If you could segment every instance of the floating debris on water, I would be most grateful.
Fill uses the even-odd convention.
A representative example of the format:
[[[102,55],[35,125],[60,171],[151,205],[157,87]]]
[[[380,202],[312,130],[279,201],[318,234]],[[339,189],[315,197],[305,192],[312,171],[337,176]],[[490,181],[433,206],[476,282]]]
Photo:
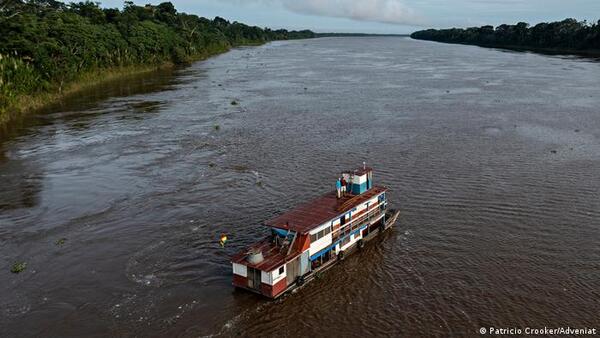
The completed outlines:
[[[238,102],[236,100],[232,100],[231,103],[231,105],[236,106],[234,105],[238,105]]]
[[[249,167],[245,165],[234,165],[230,167],[235,171],[240,172],[244,172],[249,170]]]
[[[218,131],[219,129],[220,131],[220,125],[216,124],[215,126],[214,124],[214,129]]]
[[[137,276],[134,274],[132,276],[135,282],[136,282],[145,286],[153,286],[157,287],[160,286],[161,282],[154,274],[150,274],[142,276]]]
[[[263,183],[260,177],[260,173],[258,171],[252,170],[251,172],[255,175],[256,179],[256,180],[255,184],[260,187],[264,186],[263,185]]]
[[[62,238],[58,239],[55,243],[55,245],[60,246],[64,245],[67,239],[65,238]]]
[[[27,263],[25,262],[18,262],[12,265],[11,272],[17,274],[22,272],[26,269]]]

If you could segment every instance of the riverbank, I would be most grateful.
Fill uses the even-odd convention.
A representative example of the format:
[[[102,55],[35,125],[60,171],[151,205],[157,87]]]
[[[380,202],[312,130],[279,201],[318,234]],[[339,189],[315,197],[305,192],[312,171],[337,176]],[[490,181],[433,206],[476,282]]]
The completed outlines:
[[[532,52],[541,54],[554,55],[569,55],[585,57],[592,58],[600,58],[600,49],[588,50],[582,50],[559,48],[545,48],[529,46],[503,45],[488,45],[482,44],[476,46],[487,48],[492,48],[509,50],[523,52]]]
[[[486,48],[500,49],[521,52],[530,52],[549,55],[561,55],[570,56],[568,55],[592,58],[600,58],[600,49],[588,50],[580,50],[560,48],[545,48],[528,46],[508,45],[482,44],[459,42],[438,41],[436,40],[422,39],[410,37],[415,40],[428,41],[449,44],[454,44],[472,46],[476,46]]]
[[[134,65],[122,67],[114,67],[102,69],[98,69],[84,73],[76,79],[63,86],[61,90],[24,95],[19,96],[14,99],[11,104],[5,107],[0,107],[0,134],[5,132],[17,120],[23,118],[44,108],[58,103],[65,98],[69,96],[75,95],[80,92],[121,78],[148,73],[162,69],[172,68],[178,66],[182,66],[176,64],[171,61],[165,61],[159,64],[143,65]],[[185,63],[189,64],[200,61],[228,52],[233,48],[247,46],[258,46],[268,43],[265,41],[247,41],[242,44],[234,46],[224,46],[208,49],[190,57]]]
[[[5,128],[9,126],[12,121],[23,116],[41,109],[47,106],[58,102],[65,97],[76,94],[81,91],[121,77],[150,72],[157,69],[169,67],[173,67],[174,63],[166,62],[164,64],[156,65],[142,65],[105,69],[88,72],[81,76],[76,80],[66,85],[62,90],[54,92],[43,92],[26,95],[21,95],[15,98],[13,102],[8,106],[0,109],[0,128]]]

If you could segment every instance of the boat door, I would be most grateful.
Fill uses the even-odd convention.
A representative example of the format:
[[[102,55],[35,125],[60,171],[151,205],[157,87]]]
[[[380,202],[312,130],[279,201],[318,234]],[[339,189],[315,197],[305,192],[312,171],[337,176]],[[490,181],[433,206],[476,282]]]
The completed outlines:
[[[247,268],[248,282],[248,286],[249,288],[259,290],[261,285],[261,271],[250,267]]]
[[[303,252],[301,256],[300,257],[300,275],[304,275],[309,272],[310,266],[309,253],[308,249],[307,251]]]
[[[296,279],[300,274],[300,257],[297,257],[297,258],[291,261],[286,264],[286,273],[287,285],[290,285],[296,281]]]

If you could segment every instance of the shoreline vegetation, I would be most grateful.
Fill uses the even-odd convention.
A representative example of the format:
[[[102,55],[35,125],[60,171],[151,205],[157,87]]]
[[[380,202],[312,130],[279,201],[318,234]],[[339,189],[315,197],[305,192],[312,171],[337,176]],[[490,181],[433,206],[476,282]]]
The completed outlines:
[[[490,48],[497,48],[521,51],[529,51],[550,54],[570,54],[591,57],[600,57],[600,20],[596,23],[590,23],[573,19],[566,19],[558,22],[542,23],[532,26],[524,22],[520,22],[515,25],[508,25],[504,24],[496,27],[490,25],[463,29],[458,28],[444,29],[431,29],[414,32],[410,35],[413,39],[455,44],[473,45]]]
[[[315,37],[317,38],[326,37],[408,37],[411,35],[407,34],[388,34],[366,33],[337,33],[331,32],[329,33],[315,33]]]
[[[14,118],[47,106],[79,91],[120,77],[153,71],[161,68],[187,64],[217,55],[239,46],[260,45],[270,41],[295,39],[314,38],[316,34],[308,30],[299,31],[275,30],[231,22],[219,17],[210,20],[199,16],[178,12],[170,2],[153,5],[138,6],[129,1],[125,2],[123,9],[101,8],[98,3],[88,1],[68,4],[53,0],[0,0],[0,127],[6,127]]]

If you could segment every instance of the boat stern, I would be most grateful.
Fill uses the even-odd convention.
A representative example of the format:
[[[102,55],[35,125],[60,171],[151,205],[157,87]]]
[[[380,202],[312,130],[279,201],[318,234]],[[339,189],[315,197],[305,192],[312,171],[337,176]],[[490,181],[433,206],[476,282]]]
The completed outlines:
[[[280,249],[266,241],[257,244],[239,253],[232,258],[232,270],[233,274],[232,283],[234,287],[248,290],[265,296],[271,298],[276,298],[286,291],[288,287],[287,272],[285,255],[280,253]]]
[[[273,271],[266,271],[260,270],[238,263],[232,262],[233,274],[232,285],[237,288],[240,288],[254,292],[270,298],[275,298],[284,292],[288,288],[285,272],[280,273],[280,269]]]

